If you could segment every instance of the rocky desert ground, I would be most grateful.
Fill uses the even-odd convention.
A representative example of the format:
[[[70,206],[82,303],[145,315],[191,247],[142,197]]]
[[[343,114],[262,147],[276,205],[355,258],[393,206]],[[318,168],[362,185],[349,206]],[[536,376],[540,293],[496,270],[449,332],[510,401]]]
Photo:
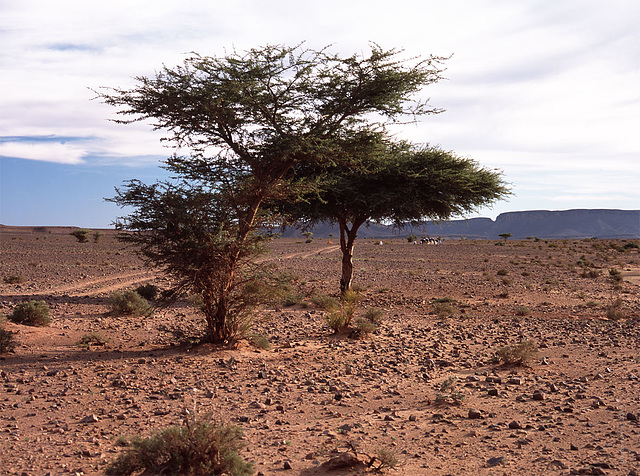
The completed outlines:
[[[445,240],[441,246],[413,244],[402,238],[387,241],[363,240],[356,243],[355,280],[363,294],[358,313],[374,307],[384,310],[382,323],[375,333],[357,338],[331,335],[323,309],[315,306],[313,296],[338,295],[340,253],[337,244],[318,237],[311,243],[293,239],[274,240],[265,259],[295,277],[298,298],[258,311],[254,328],[272,343],[268,351],[243,343],[225,351],[188,342],[202,330],[203,322],[189,301],[157,308],[149,318],[111,315],[110,295],[148,282],[166,288],[166,279],[147,268],[106,230],[97,242],[78,243],[65,228],[0,228],[0,313],[9,315],[17,304],[34,299],[46,301],[51,310],[51,326],[31,327],[7,322],[4,328],[16,332],[16,351],[0,355],[0,475],[101,475],[107,463],[124,450],[121,437],[144,435],[182,422],[186,411],[207,414],[242,428],[245,442],[242,457],[254,463],[256,475],[362,474],[375,471],[364,466],[333,469],[326,463],[342,453],[355,453],[362,461],[381,452],[396,463],[385,472],[402,475],[501,475],[640,474],[640,256],[633,240],[517,240],[497,241]],[[495,355],[526,341],[538,349],[524,365],[505,365]],[[101,345],[78,346],[82,336],[96,332],[107,342]]]

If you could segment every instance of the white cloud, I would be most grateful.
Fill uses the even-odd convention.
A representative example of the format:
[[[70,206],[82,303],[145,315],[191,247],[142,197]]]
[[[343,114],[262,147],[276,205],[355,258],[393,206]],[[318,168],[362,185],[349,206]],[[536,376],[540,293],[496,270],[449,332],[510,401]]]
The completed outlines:
[[[0,143],[0,156],[59,163],[64,164],[81,164],[85,162],[83,158],[86,154],[86,150],[77,146],[57,143],[38,143],[40,144],[17,142]]]

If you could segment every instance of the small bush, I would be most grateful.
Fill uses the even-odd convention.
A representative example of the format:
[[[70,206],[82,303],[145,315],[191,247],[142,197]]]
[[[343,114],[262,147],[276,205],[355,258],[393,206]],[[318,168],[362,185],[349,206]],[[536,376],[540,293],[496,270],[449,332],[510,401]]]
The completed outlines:
[[[174,426],[158,432],[147,438],[134,437],[129,444],[129,448],[107,466],[104,473],[108,476],[122,476],[135,474],[200,475],[229,474],[235,476],[253,475],[253,464],[244,461],[238,454],[238,450],[243,446],[241,439],[243,433],[239,427],[206,421],[194,417],[182,426]]]
[[[460,391],[455,391],[455,386],[457,382],[457,378],[455,376],[451,376],[441,383],[440,387],[435,399],[436,403],[441,404],[460,405],[466,396]]]
[[[355,323],[356,333],[360,335],[364,335],[369,334],[375,332],[378,328],[382,320],[383,312],[381,309],[375,308],[369,308],[361,317],[357,318]]]
[[[95,231],[93,235],[93,239],[94,243],[98,243],[103,235],[100,231]]]
[[[502,347],[496,353],[496,360],[506,365],[525,365],[534,358],[538,351],[537,346],[531,341],[522,341],[520,344]]]
[[[509,274],[507,270],[505,269],[499,269],[496,274],[499,276],[505,276]]]
[[[521,316],[527,316],[531,314],[531,310],[525,306],[519,306],[516,310],[516,315]]]
[[[318,308],[327,311],[332,311],[340,307],[340,305],[338,300],[332,297],[326,295],[322,295],[314,294],[311,298],[311,302]]]
[[[135,290],[140,296],[149,301],[155,300],[159,292],[159,288],[155,285],[148,283],[143,285],[138,286]]]
[[[265,335],[261,334],[253,334],[248,337],[248,340],[251,345],[259,349],[265,350],[269,350],[271,346],[269,339]]]
[[[606,318],[613,320],[619,320],[624,318],[625,314],[622,308],[623,304],[623,300],[621,298],[617,298],[613,303],[606,307]]]
[[[76,230],[70,233],[68,233],[72,236],[74,236],[79,243],[86,243],[90,240],[89,239],[90,230],[84,229],[79,229],[81,230]]]
[[[623,277],[620,271],[616,269],[610,269],[609,272],[610,279],[615,283],[618,284],[622,282],[623,281]]]
[[[416,235],[412,234],[407,237],[407,241],[410,243],[416,242],[418,239],[418,237]]]
[[[92,332],[83,335],[77,343],[76,345],[85,348],[89,349],[91,345],[102,346],[106,345],[108,339],[103,336],[99,333]]]
[[[360,293],[353,291],[347,291],[342,294],[339,302],[339,306],[329,310],[327,317],[327,325],[337,333],[349,327],[351,323],[361,297]]]
[[[4,324],[5,318],[2,316],[0,316],[0,354],[9,352],[13,352],[17,344],[14,337],[18,333],[4,329]]]
[[[123,293],[114,293],[112,299],[111,310],[114,315],[124,315],[145,316],[151,314],[151,307],[148,301],[135,291],[130,290]]]
[[[6,284],[19,284],[23,282],[24,282],[24,278],[20,275],[11,275],[3,278],[3,282]]]
[[[398,457],[395,449],[385,448],[379,448],[376,453],[375,457],[378,463],[375,467],[375,471],[382,471],[388,469],[395,469],[399,465],[400,461]]]
[[[436,301],[433,305],[433,310],[438,317],[442,319],[452,316],[455,312],[454,306],[449,302],[440,302]]]
[[[31,326],[48,326],[50,323],[49,312],[49,308],[45,301],[41,301],[32,300],[28,302],[19,304],[14,308],[13,312],[9,317],[9,319],[16,323]]]

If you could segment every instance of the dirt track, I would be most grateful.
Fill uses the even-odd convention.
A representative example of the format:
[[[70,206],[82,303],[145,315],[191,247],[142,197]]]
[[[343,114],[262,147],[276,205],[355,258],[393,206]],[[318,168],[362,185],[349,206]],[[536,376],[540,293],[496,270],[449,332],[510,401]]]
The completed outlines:
[[[52,310],[52,327],[38,328],[6,324],[17,332],[18,349],[0,360],[0,471],[4,474],[98,474],[121,449],[115,442],[122,435],[144,434],[180,422],[185,408],[193,408],[241,426],[248,444],[242,454],[263,474],[326,474],[320,465],[352,443],[360,454],[373,454],[382,447],[395,453],[401,464],[393,474],[413,475],[482,474],[595,474],[628,475],[640,473],[640,296],[632,278],[640,263],[638,253],[619,253],[602,241],[510,242],[501,247],[492,242],[449,242],[439,247],[365,241],[356,244],[355,280],[364,290],[362,310],[379,306],[385,313],[381,329],[367,339],[335,338],[327,329],[323,312],[312,304],[313,293],[337,294],[340,252],[335,244],[277,240],[266,258],[297,277],[299,305],[262,309],[255,329],[269,338],[273,347],[267,351],[244,345],[235,350],[215,351],[206,346],[181,345],[183,337],[198,334],[203,322],[187,302],[159,309],[148,319],[109,316],[109,293],[153,279],[153,275],[107,235],[100,244],[77,244],[67,234],[24,234],[2,235],[3,262],[0,277],[21,274],[25,281],[17,285],[0,284],[0,306],[8,314],[15,303],[31,298],[46,299]],[[526,340],[534,342],[540,350],[528,367],[506,367],[492,363],[497,349]],[[87,332],[99,332],[110,342],[84,350],[75,344]],[[621,319],[607,319],[607,305],[622,299]],[[608,269],[619,269],[628,280],[615,289]],[[453,303],[451,316],[437,314],[440,300]],[[580,263],[588,262],[597,277],[583,278]],[[286,461],[293,469],[283,470]]]

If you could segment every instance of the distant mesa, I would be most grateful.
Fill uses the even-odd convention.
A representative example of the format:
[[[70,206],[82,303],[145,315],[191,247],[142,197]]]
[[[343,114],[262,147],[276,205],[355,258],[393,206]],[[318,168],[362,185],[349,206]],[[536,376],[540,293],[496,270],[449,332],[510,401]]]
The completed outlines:
[[[508,212],[500,214],[495,221],[489,218],[475,218],[437,223],[428,221],[417,226],[408,226],[400,230],[394,227],[373,224],[361,227],[357,234],[361,238],[369,238],[386,239],[404,237],[413,234],[419,237],[423,236],[440,237],[452,239],[458,238],[477,239],[500,239],[500,234],[511,233],[511,239],[523,239],[531,237],[546,239],[576,239],[595,238],[618,239],[640,239],[640,210],[592,209],[574,209],[563,211],[528,211]],[[0,225],[0,233],[69,233],[79,227],[57,226],[10,226]],[[314,237],[325,238],[331,235],[337,240],[339,233],[338,226],[328,223],[321,223],[310,229]],[[303,237],[301,229],[288,228],[280,235],[284,237]],[[105,233],[117,233],[112,229],[100,229]]]
[[[530,237],[549,239],[573,238],[574,239],[594,238],[629,239],[640,238],[640,210],[590,209],[575,209],[563,211],[528,211],[508,212],[500,214],[495,221],[489,218],[473,218],[466,220],[454,220],[440,223],[428,222],[418,226],[407,227],[401,230],[391,226],[373,225],[363,227],[357,232],[360,238],[386,238],[403,237],[412,233],[418,236],[436,236],[452,238],[483,239],[499,239],[499,234],[510,233],[513,239],[524,239]],[[338,227],[324,222],[310,229],[314,237],[328,237],[331,233],[336,239],[339,235]],[[302,236],[298,229],[287,229],[281,236],[288,237]]]

